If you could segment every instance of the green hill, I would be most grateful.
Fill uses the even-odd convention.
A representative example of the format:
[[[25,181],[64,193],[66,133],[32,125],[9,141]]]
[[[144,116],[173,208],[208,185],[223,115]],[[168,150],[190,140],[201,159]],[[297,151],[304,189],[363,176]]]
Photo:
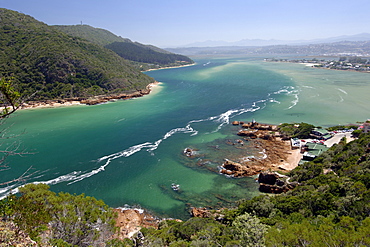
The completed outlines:
[[[95,28],[88,25],[53,25],[54,28],[67,34],[75,37],[79,37],[87,40],[95,44],[97,44],[103,46],[107,45],[114,42],[131,42],[131,40],[120,37],[115,35],[109,31],[104,29],[99,28]]]
[[[72,25],[74,26],[56,25],[55,28],[75,37],[83,38],[89,41],[107,48],[115,52],[123,58],[135,62],[134,64],[142,69],[142,70],[152,68],[174,66],[184,65],[194,63],[191,59],[183,55],[175,54],[151,45],[145,45],[137,42],[133,42],[129,39],[124,38],[117,36],[106,30],[85,25]]]
[[[158,52],[152,49],[138,45],[134,43],[122,42],[115,42],[105,46],[106,48],[110,49],[115,52],[120,56],[126,59],[137,62],[145,63],[149,63],[163,65],[181,65],[194,63],[191,59],[187,57],[182,55],[165,53]]]
[[[143,89],[154,80],[138,70],[129,62],[110,50],[79,37],[74,37],[36,20],[30,16],[6,9],[0,9],[0,16],[1,20],[0,29],[1,36],[0,43],[0,77],[12,77],[17,89],[23,94],[28,95],[37,92],[31,100],[39,100],[78,97],[87,97],[96,95],[132,92]]]

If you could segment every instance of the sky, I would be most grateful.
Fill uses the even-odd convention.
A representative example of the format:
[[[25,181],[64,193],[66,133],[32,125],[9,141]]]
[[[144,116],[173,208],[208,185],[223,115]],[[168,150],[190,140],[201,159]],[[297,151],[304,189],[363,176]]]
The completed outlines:
[[[49,25],[75,25],[83,23],[94,27],[106,29],[119,36],[145,44],[150,44],[160,47],[178,47],[192,43],[210,40],[234,42],[244,39],[308,40],[364,33],[370,33],[370,0],[229,0],[99,0],[0,0],[0,7],[17,11],[31,16]]]

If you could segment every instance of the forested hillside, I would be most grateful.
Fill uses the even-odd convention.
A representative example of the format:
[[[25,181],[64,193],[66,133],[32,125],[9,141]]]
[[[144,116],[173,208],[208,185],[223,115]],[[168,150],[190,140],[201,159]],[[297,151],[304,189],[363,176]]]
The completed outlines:
[[[96,95],[127,92],[133,92],[144,88],[155,80],[143,74],[126,60],[120,57],[110,50],[81,38],[70,36],[29,16],[13,11],[5,9],[0,9],[0,31],[1,35],[0,44],[0,77],[11,77],[14,84],[23,95],[30,95],[36,92],[31,100],[37,100],[78,97],[86,97]]]
[[[107,45],[114,42],[132,42],[131,40],[120,37],[115,35],[109,31],[104,29],[99,28],[95,28],[88,25],[53,25],[54,28],[67,34],[75,37],[79,37],[87,40],[95,44],[97,44],[103,46]]]
[[[136,65],[144,70],[151,68],[174,66],[184,65],[194,63],[191,59],[183,55],[175,54],[151,45],[145,45],[137,42],[133,42],[129,39],[123,38],[115,35],[107,30],[96,28],[86,25],[76,25],[72,26],[58,25],[55,28],[70,35],[86,39],[96,44],[101,45],[115,52],[121,57],[134,62],[138,62],[134,64]]]
[[[162,65],[181,65],[193,63],[191,59],[187,57],[182,55],[165,53],[158,52],[154,50],[144,46],[140,46],[134,43],[122,42],[115,42],[105,46],[106,48],[110,49],[115,52],[120,56],[126,59],[138,62],[145,63],[150,63]]]

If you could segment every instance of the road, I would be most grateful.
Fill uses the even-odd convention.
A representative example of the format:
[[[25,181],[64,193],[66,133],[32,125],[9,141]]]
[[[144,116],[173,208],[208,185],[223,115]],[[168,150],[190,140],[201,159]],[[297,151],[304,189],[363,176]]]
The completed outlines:
[[[347,141],[347,143],[355,139],[350,136],[352,136],[351,132],[346,132],[344,133],[338,133],[336,134],[331,138],[324,142],[324,144],[328,147],[330,147],[334,145],[335,144],[339,143],[342,138],[345,137],[346,137]]]

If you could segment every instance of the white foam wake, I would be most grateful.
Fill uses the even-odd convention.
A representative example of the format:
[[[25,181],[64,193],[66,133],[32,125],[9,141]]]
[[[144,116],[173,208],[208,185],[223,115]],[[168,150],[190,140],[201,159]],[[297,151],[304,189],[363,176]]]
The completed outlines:
[[[344,90],[339,88],[336,89],[343,93],[347,95],[349,94]]]
[[[101,166],[93,170],[84,172],[80,171],[74,171],[50,180],[33,182],[34,183],[44,183],[50,185],[52,185],[64,182],[68,182],[68,185],[72,184],[90,177],[103,171],[113,160],[130,156],[136,153],[144,150],[150,152],[156,150],[163,141],[178,133],[187,133],[193,136],[198,134],[198,131],[192,127],[192,124],[210,121],[217,123],[217,127],[212,133],[219,131],[223,126],[230,123],[230,119],[236,116],[249,112],[254,112],[264,108],[269,103],[281,103],[271,96],[280,94],[295,95],[296,99],[294,100],[293,104],[289,109],[298,103],[298,91],[292,87],[285,87],[277,91],[269,94],[268,94],[266,99],[253,102],[249,107],[243,107],[236,109],[231,109],[218,115],[209,117],[204,119],[193,120],[189,121],[185,127],[175,128],[169,131],[161,138],[153,142],[147,142],[135,145],[118,152],[98,158],[95,162],[99,163],[104,162]],[[0,198],[9,194],[10,190],[14,193],[18,193],[18,188],[23,185],[18,184],[0,188]]]
[[[290,109],[297,105],[299,102],[299,96],[300,90],[295,88],[291,86],[287,87],[284,87],[281,89],[271,94],[275,94],[275,95],[279,94],[283,94],[292,96],[295,98],[291,101],[291,105],[290,106],[286,108],[286,110]]]

